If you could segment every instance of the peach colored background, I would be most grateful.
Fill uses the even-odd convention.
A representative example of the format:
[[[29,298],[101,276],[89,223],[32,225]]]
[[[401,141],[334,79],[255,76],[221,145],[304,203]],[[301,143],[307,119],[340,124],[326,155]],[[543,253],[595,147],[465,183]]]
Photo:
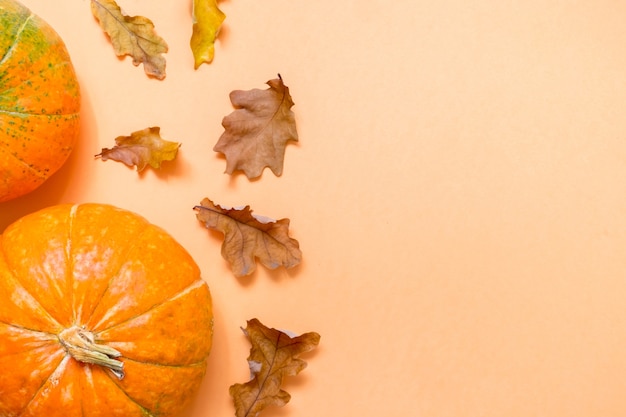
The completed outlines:
[[[226,0],[219,4],[227,16],[213,63],[194,71],[188,40],[191,32],[190,1],[119,0],[126,14],[149,16],[170,46],[166,80],[150,80],[127,59],[119,60],[91,15],[88,0],[23,0],[53,25],[66,41],[84,90],[83,129],[80,144],[64,169],[36,193],[0,206],[0,229],[24,213],[60,202],[105,202],[135,211],[169,231],[193,254],[214,294],[216,320],[215,346],[195,417],[234,416],[228,386],[248,379],[246,359],[249,346],[239,328],[254,316],[271,326],[301,332],[313,330],[323,335],[319,349],[306,357],[310,367],[286,384],[293,400],[284,408],[266,411],[266,416],[587,417],[626,416],[626,116],[626,1],[380,0],[295,1],[291,0]],[[222,132],[221,119],[233,110],[227,96],[232,89],[261,88],[279,72],[291,90],[301,142],[287,147],[284,174],[278,179],[267,169],[259,181],[223,174],[226,161],[211,150]],[[225,205],[250,205],[257,214],[291,219],[292,236],[299,240],[305,258],[293,271],[259,269],[251,278],[235,279],[220,255],[220,236],[205,230],[190,209],[205,196]],[[159,171],[139,174],[119,163],[92,159],[118,136],[158,124],[165,139],[183,142],[179,158]]]

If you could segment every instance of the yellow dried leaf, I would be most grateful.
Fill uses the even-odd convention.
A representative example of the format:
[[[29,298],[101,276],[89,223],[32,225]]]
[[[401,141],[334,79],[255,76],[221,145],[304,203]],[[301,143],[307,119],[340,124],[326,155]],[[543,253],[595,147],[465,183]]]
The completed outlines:
[[[196,70],[202,63],[211,63],[214,57],[214,44],[222,24],[226,16],[217,6],[217,0],[194,0],[192,14],[193,23],[192,32],[190,43],[194,58],[194,66]]]
[[[255,417],[269,405],[283,406],[291,399],[290,394],[280,388],[285,376],[294,376],[306,367],[308,363],[296,357],[301,354],[313,350],[319,343],[320,335],[314,332],[305,333],[299,336],[292,337],[284,332],[264,326],[257,318],[247,321],[247,327],[243,330],[251,344],[250,354],[248,360],[252,378],[245,384],[235,384],[230,387],[229,392],[234,401],[237,417]]]
[[[120,8],[114,0],[91,0],[91,9],[94,16],[98,21],[101,27],[110,39],[117,56],[132,56],[134,66],[143,63],[146,74],[159,79],[165,78],[166,61],[162,54],[168,52],[168,44],[154,31],[154,25],[150,19],[142,16],[128,16],[123,14]]]
[[[164,140],[160,137],[160,127],[150,127],[148,128],[134,132],[129,136],[120,136],[115,139],[116,145],[112,148],[103,148],[100,154],[95,155],[105,161],[109,159],[121,162],[128,166],[137,166],[137,171],[141,171],[148,165],[156,169],[160,168],[161,162],[173,160],[176,156],[181,143]]]

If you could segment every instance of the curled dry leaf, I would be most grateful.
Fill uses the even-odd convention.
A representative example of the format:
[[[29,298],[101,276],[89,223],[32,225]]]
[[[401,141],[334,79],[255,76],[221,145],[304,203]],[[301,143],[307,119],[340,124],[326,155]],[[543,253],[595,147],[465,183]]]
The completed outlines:
[[[230,99],[236,110],[223,119],[222,124],[225,130],[214,147],[214,151],[225,154],[227,162],[226,173],[231,174],[236,170],[242,170],[250,180],[259,176],[265,167],[269,167],[275,175],[280,176],[283,170],[284,155],[287,142],[291,140],[298,141],[294,112],[290,111],[294,103],[287,88],[279,74],[278,78],[267,82],[270,88],[265,90],[255,89],[247,91],[235,90],[230,93]]]
[[[115,139],[116,145],[112,148],[103,148],[100,154],[94,155],[105,161],[109,159],[124,163],[128,166],[136,166],[138,172],[141,171],[148,165],[156,169],[158,169],[163,161],[172,161],[176,156],[181,143],[164,140],[160,137],[160,127],[150,127],[148,128],[134,132],[129,136],[120,136]]]
[[[235,384],[230,387],[229,392],[234,401],[237,417],[255,417],[269,405],[284,406],[290,399],[290,394],[281,389],[284,376],[294,376],[306,367],[307,363],[296,356],[312,350],[319,344],[320,335],[314,332],[305,333],[299,336],[292,337],[281,331],[264,326],[257,318],[247,321],[247,327],[243,330],[251,344],[250,354],[248,360],[251,373],[251,380],[243,384]]]
[[[146,74],[159,79],[165,78],[166,61],[162,54],[168,52],[168,44],[154,31],[154,25],[150,19],[142,16],[128,16],[122,13],[121,9],[114,0],[91,0],[91,9],[94,16],[98,21],[101,27],[110,39],[117,56],[132,56],[134,66],[143,63]]]
[[[281,266],[288,268],[295,266],[300,263],[302,254],[300,250],[298,241],[288,236],[289,219],[270,220],[253,215],[249,205],[241,209],[233,208],[223,208],[215,204],[210,199],[205,198],[194,209],[198,220],[204,223],[206,227],[220,232],[224,234],[224,239],[221,250],[222,255],[229,263],[235,276],[239,277],[251,274],[256,268],[255,258],[258,258],[263,265],[271,269]]]
[[[202,63],[212,63],[214,56],[214,44],[222,24],[226,16],[217,6],[217,0],[194,0],[192,14],[193,23],[192,32],[190,43],[194,58],[194,66],[196,70]]]

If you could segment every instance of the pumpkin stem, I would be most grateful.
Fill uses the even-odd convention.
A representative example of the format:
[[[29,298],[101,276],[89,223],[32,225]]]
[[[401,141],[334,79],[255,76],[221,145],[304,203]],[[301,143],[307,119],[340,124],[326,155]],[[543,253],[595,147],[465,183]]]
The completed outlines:
[[[120,352],[108,346],[95,343],[95,339],[92,333],[79,326],[72,326],[59,333],[58,337],[61,344],[72,357],[81,362],[103,366],[107,368],[120,379],[124,378],[123,362],[113,359],[121,356]]]

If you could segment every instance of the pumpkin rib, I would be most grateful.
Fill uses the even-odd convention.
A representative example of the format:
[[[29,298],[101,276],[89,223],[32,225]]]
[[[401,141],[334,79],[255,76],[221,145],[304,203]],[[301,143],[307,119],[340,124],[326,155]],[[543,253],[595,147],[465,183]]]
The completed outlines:
[[[20,77],[15,80],[19,83],[12,85],[10,83],[6,83],[6,89],[0,91],[0,96],[15,92],[15,90],[27,87],[32,87],[33,78],[24,77]],[[72,63],[68,62],[60,61],[46,67],[48,72],[53,72],[63,68],[64,67],[70,67]],[[69,70],[74,71],[73,67]],[[0,69],[2,69],[1,64],[0,65]]]
[[[45,313],[47,319],[52,326],[58,329],[62,329],[64,327],[60,322],[58,318],[54,316],[34,294],[30,292],[19,277],[20,275],[17,271],[13,260],[5,255],[4,251],[1,251],[2,247],[3,239],[4,235],[0,235],[0,253],[4,260],[4,262],[7,267],[7,271],[12,279],[18,284],[31,299],[30,302],[34,302],[41,311],[41,312]],[[51,280],[52,283],[56,284],[56,280]]]
[[[32,166],[27,163],[22,159],[13,153],[9,152],[4,153],[10,156],[11,157],[16,161],[17,161],[20,166],[23,166],[38,177],[42,179],[45,179],[46,177],[41,171]]]
[[[120,322],[114,324],[105,328],[99,330],[94,334],[96,335],[115,328],[150,313],[154,310],[164,305],[173,300],[186,294],[195,289],[200,287],[205,284],[202,279],[198,279],[191,284],[187,287],[175,294],[159,303],[152,306],[147,310],[143,312],[139,313]],[[99,322],[92,327],[97,328],[100,322]]]
[[[131,396],[128,391],[128,387],[124,387],[123,380],[116,379],[110,372],[107,372],[106,375],[112,382],[131,402],[147,412],[150,416],[155,417],[163,415],[157,411],[153,413],[153,411],[149,409],[144,406],[136,399]],[[206,371],[207,361],[205,360],[196,364],[177,367],[170,367],[157,364],[146,363],[130,360],[126,360],[129,362],[133,362],[137,364],[150,366],[159,368],[178,369],[184,369],[203,368],[203,375]],[[150,390],[148,389],[145,391],[150,392]],[[168,416],[171,414],[167,414]]]
[[[54,121],[70,121],[79,117],[79,113],[60,115],[45,115],[11,112],[0,109],[0,114],[4,114],[16,117],[28,116],[41,118],[51,122]],[[11,147],[16,145],[11,145],[11,141],[2,141],[0,145],[6,150],[7,154],[12,156],[29,168],[33,168],[34,167],[18,156],[16,151],[11,152]],[[22,143],[30,141],[34,143],[38,141],[40,142],[44,139],[35,134],[25,135],[18,141]],[[40,170],[36,170],[44,179],[47,178],[45,174],[40,172]],[[17,140],[12,142],[16,144]]]
[[[23,77],[16,80],[20,83],[13,85],[8,84],[8,87],[4,90],[0,91],[0,95],[4,95],[16,89],[24,86],[25,84],[32,83],[32,78],[25,78]],[[48,65],[48,70],[52,72],[58,70],[62,66],[70,66],[71,64],[65,61],[55,62],[53,65]],[[2,65],[0,64],[0,70]]]
[[[18,401],[20,406],[16,411],[15,407],[10,409],[8,415],[13,416],[22,416],[33,401],[37,393],[41,392],[47,381],[49,381],[64,360],[67,361],[66,356],[63,351],[58,349],[52,350],[48,346],[40,348],[39,354],[27,352],[26,358],[22,359],[31,359],[24,366],[17,369],[2,378],[5,384],[7,377],[10,381],[11,386],[5,386],[4,389],[10,388],[10,392],[6,391],[4,393]],[[38,375],[32,375],[33,366],[37,366]],[[6,357],[2,357],[3,365],[7,366]],[[42,366],[46,368],[46,372],[43,372]],[[20,384],[22,380],[26,384]],[[3,396],[4,401],[7,396]]]
[[[145,413],[146,417],[157,417],[157,415],[152,413],[151,411],[131,397],[118,382],[111,374],[112,373],[107,372],[106,374],[109,379],[113,382],[113,384],[124,396],[126,398],[132,403],[142,410]]]
[[[46,319],[50,320],[52,326],[55,326],[59,328],[63,328],[63,327],[54,317],[50,312],[45,309],[42,305],[33,295],[28,292],[27,292],[32,298],[33,301],[37,303],[38,307],[40,307],[41,311],[45,313],[46,317]],[[28,330],[39,331],[39,332],[52,334],[54,333],[51,333],[35,329],[32,329],[18,325],[14,327],[22,327]],[[3,322],[4,324],[13,325],[15,325],[14,324]]]
[[[212,306],[207,285],[202,281],[191,286],[179,295],[158,305],[141,315],[137,315],[105,330],[92,333],[97,343],[102,344],[114,349],[123,357],[138,363],[177,367],[199,364],[207,358],[210,349],[213,324],[211,317]],[[190,312],[180,311],[195,301],[207,306]],[[186,321],[187,326],[180,326],[176,318],[179,313],[194,315]],[[163,350],[154,350],[154,343],[164,346]],[[208,328],[203,328],[200,323],[209,322]],[[181,344],[182,339],[187,342]]]
[[[67,283],[70,288],[74,288],[75,282],[74,284],[75,278],[73,273],[74,269],[73,245],[72,238],[74,229],[74,225],[78,208],[77,203],[71,206],[69,213],[69,218],[67,236],[65,255],[66,255],[66,262],[65,266],[66,270],[66,275],[72,281]],[[75,308],[75,295],[73,290],[69,292],[70,297],[71,315],[72,315],[71,320],[75,324],[78,313]]]
[[[124,264],[124,261],[128,258],[127,254],[131,252],[137,244],[139,238],[152,227],[147,221],[144,221],[143,227],[136,232],[137,239],[130,239],[126,241],[127,245],[116,249],[117,252],[125,252],[119,257],[120,263],[117,267],[117,272],[111,275],[106,285],[102,290],[92,307],[92,310],[85,316],[83,311],[73,311],[74,319],[78,318],[79,315],[84,318],[80,324],[84,325],[88,323],[102,301],[107,292],[110,287],[111,283],[118,276],[119,272]],[[76,279],[74,275],[75,267],[73,261],[76,255],[73,249],[73,244],[72,237],[75,231],[76,218],[78,215],[79,204],[76,204],[71,207],[70,213],[69,232],[68,230],[67,266],[72,282]],[[71,291],[72,301],[71,299],[72,306],[75,306],[75,292]]]
[[[84,319],[84,324],[89,323],[93,315],[97,310],[104,297],[107,293],[110,287],[112,282],[117,278],[119,273],[121,269],[124,264],[123,260],[124,260],[128,257],[125,255],[119,258],[123,261],[119,266],[118,270],[115,274],[111,274],[106,286],[103,288],[102,292],[93,306],[92,310]],[[137,232],[137,239],[127,241],[129,243],[124,249],[118,249],[118,252],[122,250],[127,254],[131,252],[135,248],[138,243],[140,237],[150,229],[151,225],[146,223],[141,231]],[[70,251],[71,249],[71,241],[70,243]],[[72,269],[73,272],[73,266]]]
[[[0,233],[0,255],[4,260],[4,264],[8,267],[7,271],[11,278],[23,289],[25,294],[26,294],[31,298],[30,302],[34,302],[40,311],[40,312],[45,314],[44,318],[52,328],[60,329],[64,327],[59,322],[48,310],[44,308],[40,301],[35,298],[34,295],[29,292],[18,278],[16,272],[5,255],[2,249],[2,239],[3,235]],[[24,326],[21,327],[35,331],[52,334],[52,333],[36,329],[30,329]],[[4,323],[7,324],[12,325],[20,327],[14,323]]]
[[[14,323],[11,323],[6,321],[0,320],[0,324],[15,328],[37,333],[40,333],[51,337],[50,341],[54,342],[59,339],[56,338],[56,334],[49,332],[31,328]]]
[[[63,355],[58,365],[52,371],[48,377],[43,380],[42,384],[25,406],[24,409],[19,412],[20,417],[26,411],[44,389],[48,383],[53,377],[58,376],[58,377],[62,376],[65,366],[66,368],[68,363],[71,359],[71,355],[67,354]]]
[[[30,21],[34,19],[34,14],[29,10],[30,14],[26,18],[16,33],[13,42],[9,48],[7,48],[7,52],[5,54],[0,60],[0,66],[2,66],[10,57],[26,27]]]
[[[47,136],[38,135],[36,131],[24,132],[19,132],[11,126],[14,120],[7,123],[8,128],[2,133],[2,123],[0,120],[0,150],[4,150],[5,154],[13,157],[26,167],[40,179],[39,183],[43,183],[50,175],[51,171],[56,172],[61,166],[58,162],[50,159],[49,155],[40,152],[36,155],[29,153],[31,149],[43,149],[43,147],[51,142],[51,131],[48,132]],[[46,115],[28,114],[16,112],[11,112],[0,109],[0,116],[4,114],[15,119],[20,119],[28,116],[42,121],[34,121],[33,124],[47,127],[51,130],[56,130],[59,134],[58,123],[71,123],[75,120],[79,120],[79,114],[55,115]],[[60,153],[68,153],[64,158],[68,158],[70,150],[67,144],[59,142],[55,145],[59,148]],[[30,163],[22,158],[32,158]]]
[[[55,334],[48,332],[31,329],[11,323],[0,321],[0,325],[4,327],[2,331],[3,335],[7,335],[6,330],[11,328],[19,330],[19,333],[9,337],[10,343],[2,343],[3,349],[3,359],[9,359],[13,356],[20,356],[30,354],[36,354],[41,351],[46,351],[56,349],[58,352],[59,340]]]
[[[3,353],[3,358],[9,358],[12,356],[23,355],[30,352],[41,350],[46,350],[56,345],[60,346],[57,338],[55,342],[55,340],[51,338],[47,342],[37,346],[33,346],[22,350],[10,353]],[[5,324],[7,323],[2,323]],[[55,335],[50,335],[53,336]]]
[[[89,366],[84,366],[84,380],[83,390],[80,397],[81,401],[81,415],[84,417],[92,415],[92,409],[100,410],[95,415],[102,416],[103,414],[101,410],[105,409],[109,410],[110,404],[106,403],[110,398],[115,397],[115,403],[128,403],[138,410],[139,414],[132,412],[126,408],[127,414],[121,414],[125,411],[117,408],[113,414],[118,416],[125,415],[143,417],[156,417],[148,410],[130,398],[126,395],[118,395],[119,388],[114,379],[109,378],[108,372],[97,367]],[[98,400],[101,394],[105,401]]]
[[[54,110],[38,108],[31,103],[27,106],[18,107],[19,104],[23,104],[20,100],[23,96],[31,100],[44,98],[46,94],[40,91],[31,89],[29,83],[33,81],[29,78],[18,79],[18,84],[14,85],[8,85],[5,90],[0,91],[0,98],[5,97],[5,106],[8,98],[8,102],[12,107],[0,107],[0,113],[16,116],[43,116],[47,117],[58,116],[70,116],[74,117],[79,116],[80,111],[80,107],[75,104]],[[46,69],[47,73],[53,73],[57,71],[61,71],[72,72],[73,68],[70,62],[58,62]],[[59,93],[60,97],[67,95],[67,90]],[[58,98],[62,101],[62,97]]]
[[[13,116],[24,116],[39,117],[43,117],[47,118],[60,116],[65,117],[70,116],[71,119],[80,115],[80,112],[60,113],[56,113],[52,114],[48,113],[37,113],[33,112],[15,111],[11,111],[3,109],[0,109],[0,113],[2,113]]]
[[[76,214],[79,206],[75,204],[71,206],[69,213],[69,217],[65,255],[65,272],[71,282],[68,282],[68,286],[73,289],[75,278],[73,273],[74,267],[73,244],[72,239]],[[71,311],[71,320],[74,324],[76,322],[77,314],[78,313],[75,308],[75,296],[74,291],[69,291]]]

